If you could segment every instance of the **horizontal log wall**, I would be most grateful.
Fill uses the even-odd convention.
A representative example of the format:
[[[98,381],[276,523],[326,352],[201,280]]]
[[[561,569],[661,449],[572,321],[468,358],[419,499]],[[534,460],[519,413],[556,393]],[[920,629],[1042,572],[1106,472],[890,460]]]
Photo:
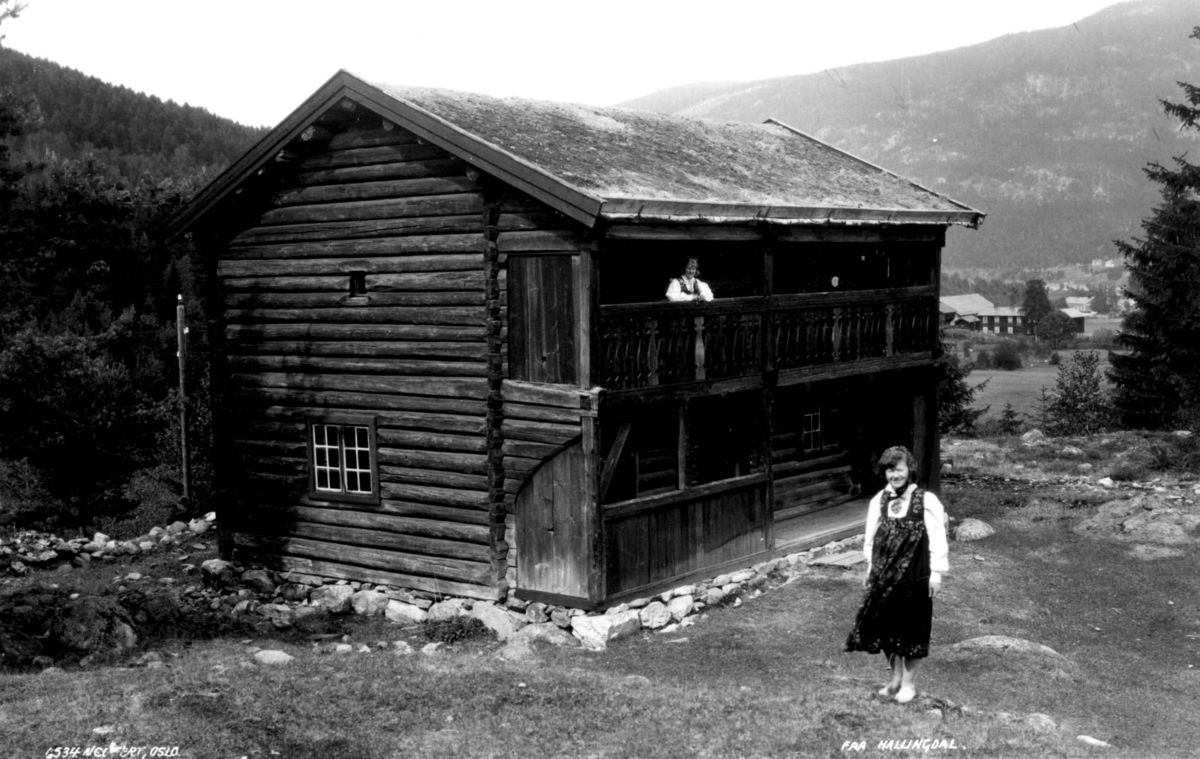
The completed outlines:
[[[345,131],[295,165],[293,178],[276,192],[256,225],[234,236],[217,263],[225,322],[224,442],[240,472],[240,488],[249,507],[238,521],[236,550],[290,569],[331,577],[399,585],[433,593],[488,598],[503,596],[503,562],[495,552],[504,527],[492,517],[494,493],[489,467],[490,431],[489,397],[502,367],[494,359],[505,336],[498,316],[505,304],[504,273],[488,255],[489,228],[537,238],[537,218],[518,207],[513,214],[501,204],[490,217],[479,176],[450,155],[398,129]],[[376,419],[379,485],[379,505],[314,498],[308,490],[308,421],[339,411]]]

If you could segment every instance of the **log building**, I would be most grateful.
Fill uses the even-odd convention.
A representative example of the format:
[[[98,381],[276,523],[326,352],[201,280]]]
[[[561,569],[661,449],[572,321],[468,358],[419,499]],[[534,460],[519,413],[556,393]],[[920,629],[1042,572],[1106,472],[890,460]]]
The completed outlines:
[[[489,600],[516,595],[579,607],[604,605],[776,556],[816,536],[820,519],[878,486],[871,462],[887,445],[909,444],[936,488],[938,449],[935,382],[940,254],[949,225],[978,226],[984,215],[779,123],[743,124],[375,84],[341,71],[177,214],[171,230],[190,234],[210,269],[216,352],[214,425],[233,553],[301,572]],[[663,292],[691,256],[717,296],[708,303],[667,303]],[[861,501],[840,529],[861,528]]]

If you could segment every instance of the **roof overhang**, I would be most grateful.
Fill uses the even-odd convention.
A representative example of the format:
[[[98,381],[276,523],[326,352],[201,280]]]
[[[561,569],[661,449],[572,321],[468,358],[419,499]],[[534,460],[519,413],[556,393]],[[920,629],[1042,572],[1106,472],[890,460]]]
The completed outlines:
[[[918,225],[922,224],[944,226],[959,225],[977,229],[986,215],[972,209],[957,211],[933,211],[902,209],[780,206],[774,205],[714,203],[630,198],[605,198],[599,215],[611,221],[643,221],[693,223],[703,222],[736,224],[767,223],[786,225],[870,226],[875,225]]]

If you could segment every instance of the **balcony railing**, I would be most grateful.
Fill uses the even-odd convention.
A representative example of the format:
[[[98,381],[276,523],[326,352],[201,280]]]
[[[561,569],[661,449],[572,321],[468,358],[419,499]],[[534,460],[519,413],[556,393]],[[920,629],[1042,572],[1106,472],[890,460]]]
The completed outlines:
[[[784,370],[853,361],[908,355],[933,350],[939,313],[932,286],[899,289],[724,299],[702,304],[664,303],[601,306],[602,385],[611,390],[644,388],[667,384],[748,376],[772,369]]]

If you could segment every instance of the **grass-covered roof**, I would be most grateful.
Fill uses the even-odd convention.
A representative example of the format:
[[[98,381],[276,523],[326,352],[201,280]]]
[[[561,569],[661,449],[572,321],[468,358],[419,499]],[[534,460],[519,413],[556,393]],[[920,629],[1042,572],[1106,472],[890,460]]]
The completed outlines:
[[[724,122],[632,110],[489,96],[436,89],[403,87],[374,83],[384,93],[413,104],[587,192],[609,199],[615,198],[808,207],[891,209],[960,212],[967,207],[782,125]]]

